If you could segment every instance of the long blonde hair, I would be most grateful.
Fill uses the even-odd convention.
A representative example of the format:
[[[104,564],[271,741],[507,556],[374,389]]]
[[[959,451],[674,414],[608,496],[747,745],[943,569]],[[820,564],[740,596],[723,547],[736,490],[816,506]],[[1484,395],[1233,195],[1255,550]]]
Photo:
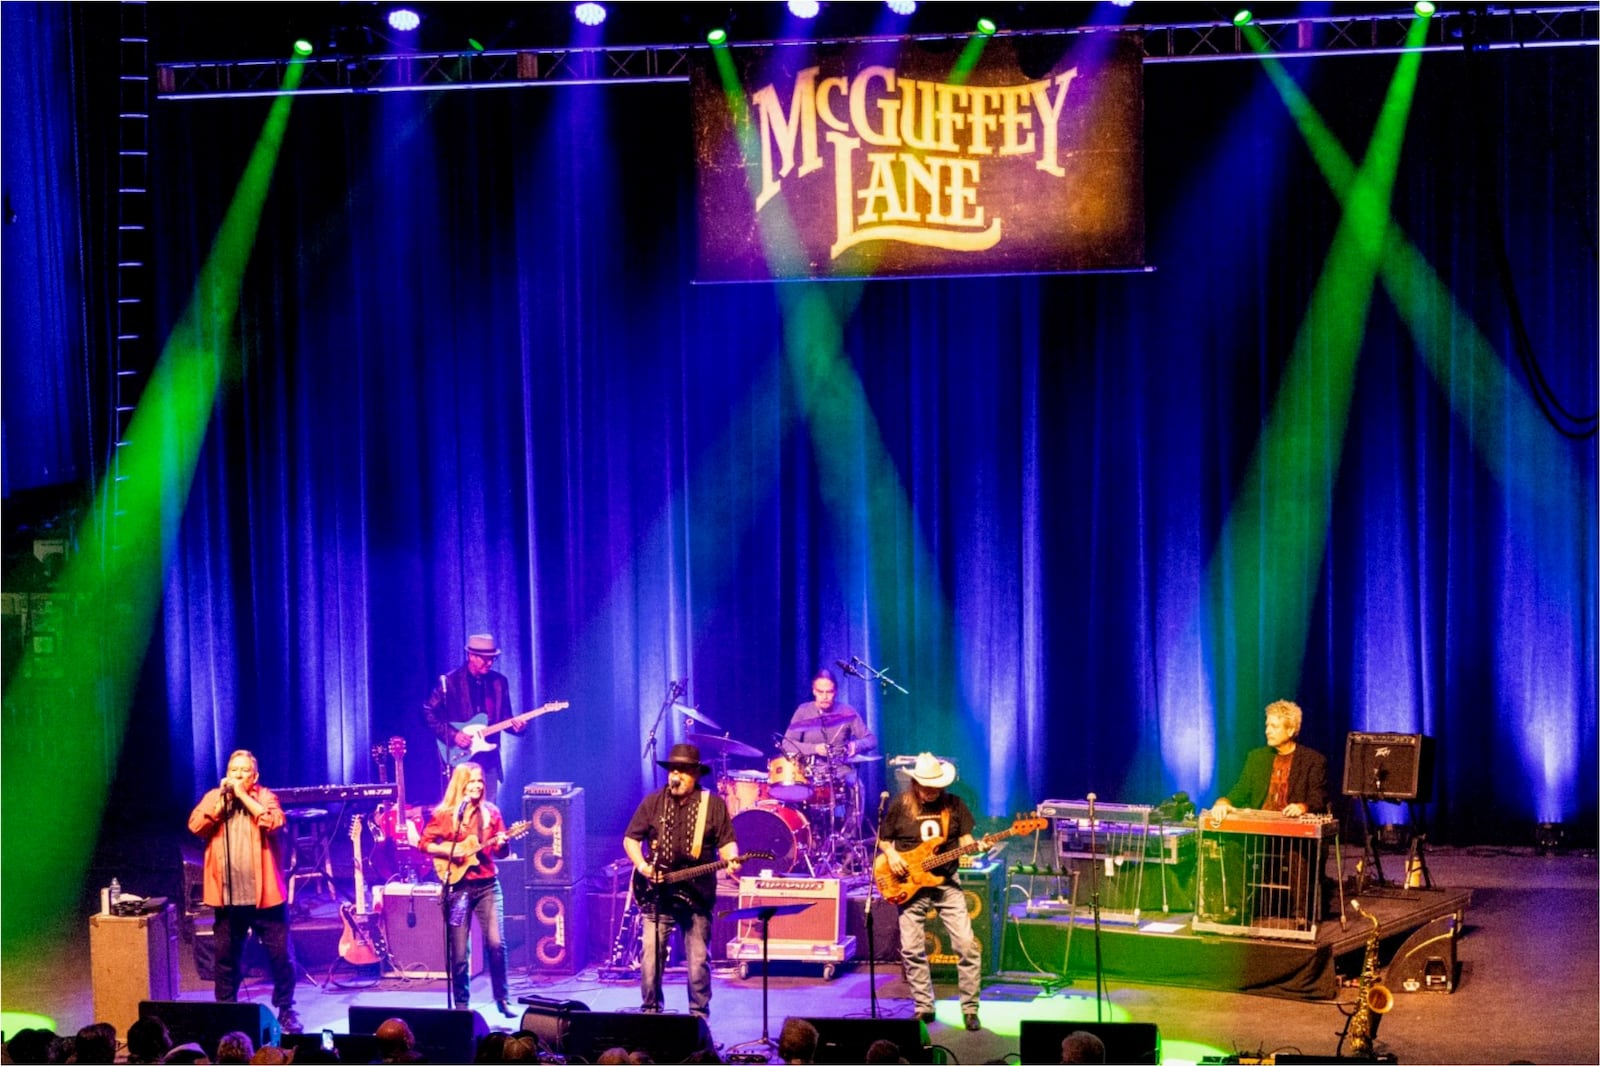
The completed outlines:
[[[473,762],[467,761],[459,764],[455,767],[442,800],[434,810],[439,811],[447,811],[453,814],[466,797],[466,789],[475,775],[482,777],[482,768]]]

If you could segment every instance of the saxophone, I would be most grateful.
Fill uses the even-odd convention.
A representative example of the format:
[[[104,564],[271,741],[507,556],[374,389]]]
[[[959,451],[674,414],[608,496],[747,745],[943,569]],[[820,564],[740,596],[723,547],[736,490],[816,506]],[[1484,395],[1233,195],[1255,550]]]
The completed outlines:
[[[1359,978],[1356,1008],[1347,1021],[1344,1036],[1349,1042],[1349,1057],[1367,1059],[1375,1058],[1374,1044],[1381,1016],[1393,1008],[1393,993],[1378,979],[1379,923],[1377,917],[1363,910],[1358,901],[1352,900],[1349,906],[1372,922],[1372,929],[1366,942],[1362,971]]]

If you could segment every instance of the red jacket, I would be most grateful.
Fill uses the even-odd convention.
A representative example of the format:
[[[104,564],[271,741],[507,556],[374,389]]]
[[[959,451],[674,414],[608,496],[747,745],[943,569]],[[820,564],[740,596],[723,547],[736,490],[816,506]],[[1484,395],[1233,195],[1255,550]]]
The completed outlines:
[[[424,846],[475,837],[480,842],[490,839],[507,829],[501,811],[493,804],[485,801],[480,805],[486,825],[479,825],[479,817],[470,815],[458,833],[455,829],[453,810],[435,810],[422,835]],[[487,847],[477,853],[478,864],[467,870],[462,879],[466,881],[484,880],[496,875],[495,856],[505,854],[509,849],[509,843],[494,847]],[[439,857],[433,856],[436,863],[444,861]]]
[[[257,907],[272,907],[286,902],[288,894],[286,880],[276,844],[276,836],[285,824],[285,815],[274,792],[257,784],[250,789],[250,796],[266,809],[255,819],[260,845]],[[223,820],[213,814],[221,797],[221,788],[212,788],[201,799],[188,817],[189,830],[206,841],[203,872],[203,903],[214,907],[223,906],[223,883],[226,868],[225,835],[222,831]]]

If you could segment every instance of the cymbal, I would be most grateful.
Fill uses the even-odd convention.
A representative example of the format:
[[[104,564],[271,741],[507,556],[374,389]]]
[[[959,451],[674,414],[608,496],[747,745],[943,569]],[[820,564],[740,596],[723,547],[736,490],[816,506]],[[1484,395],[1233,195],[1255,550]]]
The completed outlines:
[[[671,708],[691,721],[698,722],[713,729],[721,729],[720,724],[703,714],[696,708],[679,703],[674,703]]]
[[[688,733],[687,741],[697,745],[702,753],[730,757],[759,758],[763,753],[758,749],[732,738],[706,733]]]
[[[830,712],[792,722],[790,729],[808,728],[819,728],[823,729],[832,728],[855,720],[856,716],[851,712]]]

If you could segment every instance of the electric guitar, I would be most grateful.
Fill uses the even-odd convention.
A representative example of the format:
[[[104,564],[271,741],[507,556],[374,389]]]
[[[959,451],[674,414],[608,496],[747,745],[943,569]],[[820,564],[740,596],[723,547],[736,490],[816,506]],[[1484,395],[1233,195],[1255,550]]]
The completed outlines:
[[[743,863],[756,860],[770,860],[774,858],[772,853],[764,851],[751,851],[736,856],[730,860],[721,859],[689,867],[666,872],[659,872],[655,878],[647,878],[635,869],[632,884],[634,899],[641,904],[655,904],[667,901],[678,891],[672,887],[695,879],[707,873],[724,869],[732,863]],[[711,901],[697,900],[703,904]]]
[[[1047,827],[1049,820],[1042,818],[1019,819],[1009,828],[942,852],[937,851],[944,838],[934,838],[920,844],[908,852],[900,853],[908,867],[906,875],[897,875],[890,869],[887,856],[880,852],[874,862],[874,879],[881,895],[887,900],[897,905],[905,905],[921,888],[941,885],[947,878],[927,872],[964,855],[983,850],[1008,837],[1039,831]]]
[[[454,856],[450,859],[440,856],[434,856],[433,861],[435,871],[440,881],[447,885],[453,885],[460,881],[469,869],[479,864],[478,853],[490,845],[479,842],[475,834],[469,834],[456,844]],[[518,821],[505,830],[507,841],[522,836],[532,828],[532,821]]]
[[[567,708],[570,704],[565,701],[551,702],[493,725],[487,724],[487,714],[480,713],[465,721],[447,723],[452,733],[459,732],[469,736],[469,747],[463,748],[442,740],[436,741],[441,759],[449,770],[479,753],[495,749],[497,745],[485,739],[503,730],[517,726],[541,716]]]
[[[339,955],[345,962],[359,966],[372,965],[381,961],[381,953],[374,939],[375,928],[366,907],[367,893],[364,874],[361,842],[362,830],[362,817],[358,814],[352,818],[351,831],[354,858],[355,904],[343,903],[340,907],[343,928],[338,946]]]

